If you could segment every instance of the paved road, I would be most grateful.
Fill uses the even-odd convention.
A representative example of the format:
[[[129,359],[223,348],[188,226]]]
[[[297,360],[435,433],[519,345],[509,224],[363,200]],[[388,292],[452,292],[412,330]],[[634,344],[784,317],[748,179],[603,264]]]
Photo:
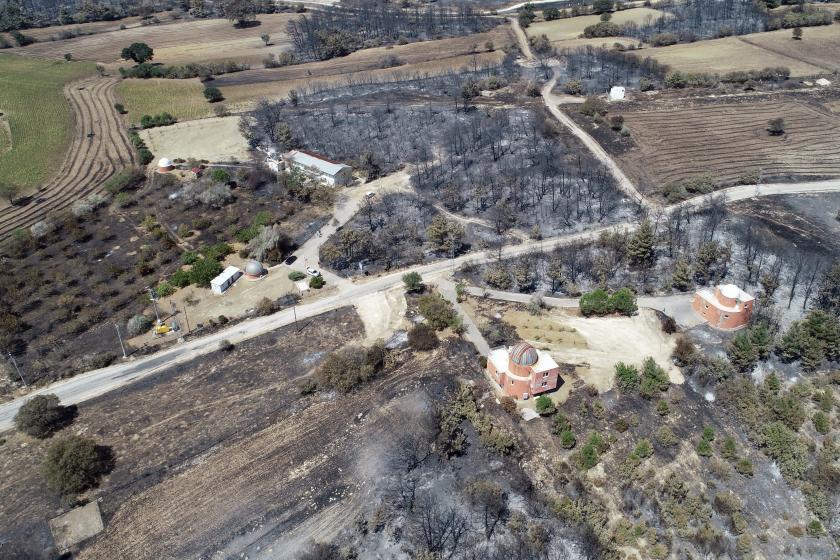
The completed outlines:
[[[220,341],[227,339],[234,343],[261,335],[294,322],[292,310],[284,310],[270,316],[251,319],[225,330],[169,348],[154,355],[88,372],[37,390],[24,397],[0,405],[0,431],[12,428],[13,417],[22,403],[37,394],[54,393],[66,404],[77,403],[103,394],[171,366],[187,362],[199,356],[215,351]],[[675,205],[663,207],[645,200],[608,154],[584,131],[557,108],[550,90],[554,82],[553,78],[543,89],[543,98],[552,114],[573,132],[613,172],[622,190],[648,208],[654,208],[667,213],[679,208],[698,208],[721,196],[730,201],[782,194],[840,192],[840,179],[808,183],[749,185],[728,188]],[[402,276],[407,270],[355,281],[336,280],[337,294],[295,308],[299,320],[313,317],[334,309],[351,304],[359,298],[386,290],[400,284]],[[502,248],[502,257],[507,258],[535,251],[548,251],[561,246],[596,240],[604,231],[633,231],[637,226],[632,223],[618,223],[581,232],[566,234],[538,241],[528,240],[518,245]],[[497,259],[498,253],[494,250],[472,253],[455,258],[412,268],[428,281],[432,281],[468,262],[479,264]],[[317,249],[328,237],[325,233],[321,238],[307,241],[298,253],[316,259]],[[358,201],[339,211],[339,222],[349,220],[352,207],[358,207]],[[398,176],[393,185],[401,184]]]

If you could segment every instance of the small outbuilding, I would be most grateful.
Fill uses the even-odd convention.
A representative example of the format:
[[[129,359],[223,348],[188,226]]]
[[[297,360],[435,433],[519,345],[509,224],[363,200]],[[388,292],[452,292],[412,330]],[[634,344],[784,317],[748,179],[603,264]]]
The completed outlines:
[[[266,275],[267,273],[266,269],[263,267],[261,263],[255,260],[250,260],[246,265],[244,274],[247,280],[256,280],[260,279]]]
[[[695,312],[699,315],[712,327],[723,330],[734,330],[744,327],[750,320],[754,306],[754,297],[744,291],[734,284],[717,285],[713,290],[706,288],[699,289],[696,293],[692,305]]]
[[[620,101],[625,99],[626,91],[624,87],[620,86],[614,86],[610,89],[609,96],[609,101]]]
[[[164,157],[159,160],[158,165],[158,173],[167,173],[175,169],[173,162],[169,159]]]
[[[223,272],[213,279],[212,279],[210,283],[213,293],[221,295],[242,276],[242,271],[238,268],[234,266],[229,266],[223,270]]]
[[[502,347],[491,350],[487,358],[487,371],[491,378],[496,381],[505,394],[516,399],[527,399],[535,395],[556,389],[561,381],[559,366],[551,356],[545,352],[541,352],[526,342],[522,342],[512,347]]]

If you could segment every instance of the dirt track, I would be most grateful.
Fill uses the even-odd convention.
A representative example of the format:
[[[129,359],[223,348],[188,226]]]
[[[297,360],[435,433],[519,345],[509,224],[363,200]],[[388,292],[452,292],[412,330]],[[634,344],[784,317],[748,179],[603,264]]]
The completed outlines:
[[[100,191],[104,181],[125,167],[135,163],[135,157],[122,121],[114,107],[115,98],[114,93],[118,79],[94,77],[67,85],[64,90],[75,119],[75,128],[73,138],[64,160],[54,177],[29,198],[24,205],[0,208],[0,239],[6,238],[14,229],[27,227],[47,216],[68,208],[74,201],[90,193]]]

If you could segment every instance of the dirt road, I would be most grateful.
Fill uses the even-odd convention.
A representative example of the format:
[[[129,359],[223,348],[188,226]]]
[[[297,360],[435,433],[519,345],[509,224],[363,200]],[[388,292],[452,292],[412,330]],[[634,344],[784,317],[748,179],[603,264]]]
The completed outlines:
[[[15,229],[28,227],[34,223],[67,208],[75,201],[93,192],[100,191],[104,182],[115,173],[135,163],[134,151],[129,141],[124,125],[114,107],[115,98],[114,94],[118,79],[95,77],[66,85],[64,92],[70,104],[75,121],[75,129],[73,139],[63,163],[53,178],[36,192],[25,205],[6,207],[0,210],[0,240],[8,237]]]

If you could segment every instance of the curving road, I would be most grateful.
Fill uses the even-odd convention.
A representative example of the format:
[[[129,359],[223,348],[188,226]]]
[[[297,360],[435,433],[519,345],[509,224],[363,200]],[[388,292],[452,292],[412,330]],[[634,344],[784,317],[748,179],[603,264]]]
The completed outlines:
[[[171,347],[156,354],[105,368],[88,372],[37,390],[24,397],[0,405],[0,431],[10,429],[13,417],[22,403],[37,394],[54,393],[66,404],[77,403],[100,395],[174,365],[187,362],[197,357],[217,350],[220,341],[227,340],[235,343],[255,337],[292,323],[295,315],[290,308],[272,315],[248,320],[225,330]],[[674,205],[660,206],[646,200],[604,150],[585,132],[553,105],[549,86],[543,89],[543,97],[550,111],[590,148],[593,152],[615,175],[621,188],[646,208],[655,208],[666,214],[680,208],[699,208],[722,196],[726,202],[785,194],[810,194],[832,192],[840,192],[840,178],[817,182],[785,184],[781,183],[739,186],[724,189]],[[402,284],[402,275],[409,270],[419,272],[426,281],[446,287],[445,275],[468,262],[478,264],[495,260],[499,254],[494,249],[466,254],[459,257],[394,272],[377,277],[340,282],[334,295],[295,308],[298,320],[311,318],[333,309],[352,304],[362,297],[381,292]],[[636,223],[625,222],[604,226],[582,232],[561,235],[537,241],[529,240],[515,246],[504,247],[501,252],[502,257],[513,257],[536,251],[547,251],[562,246],[584,241],[594,241],[605,231],[634,231]],[[301,254],[315,256],[320,243],[309,240]],[[394,184],[403,183],[404,177],[392,177]],[[349,217],[350,207],[342,211]]]
[[[8,206],[0,209],[0,240],[7,238],[15,229],[28,227],[49,215],[68,208],[75,201],[91,193],[101,191],[103,183],[114,174],[137,161],[120,116],[114,107],[116,86],[119,82],[116,78],[92,77],[65,86],[64,93],[70,104],[75,121],[72,141],[62,164],[53,178],[32,195],[28,203],[21,206]]]

